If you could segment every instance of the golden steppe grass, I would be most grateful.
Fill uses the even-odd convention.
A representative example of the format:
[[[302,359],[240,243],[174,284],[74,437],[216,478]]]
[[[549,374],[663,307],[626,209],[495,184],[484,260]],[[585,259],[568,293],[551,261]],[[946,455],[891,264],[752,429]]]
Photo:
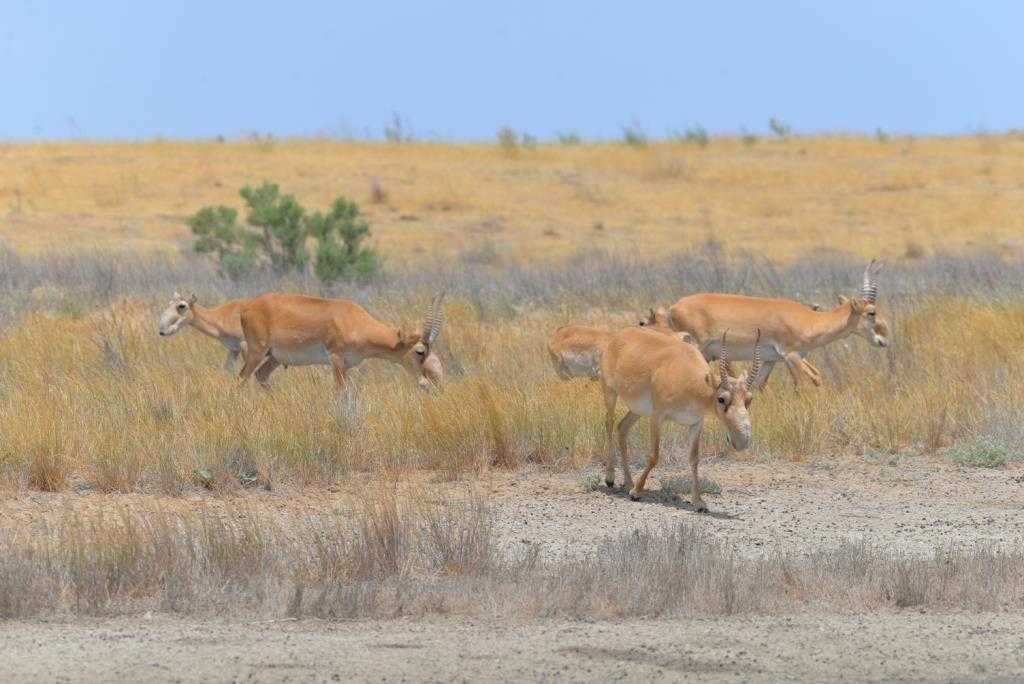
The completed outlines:
[[[602,403],[595,383],[559,381],[549,367],[544,345],[548,334],[568,319],[624,326],[636,319],[631,312],[539,310],[509,319],[482,321],[470,303],[455,297],[448,302],[443,352],[450,375],[442,393],[424,394],[396,367],[369,361],[351,374],[349,393],[335,398],[330,373],[324,368],[289,369],[276,372],[269,394],[254,385],[239,387],[235,376],[220,369],[223,353],[219,345],[189,329],[165,340],[154,334],[159,302],[127,300],[85,315],[26,314],[6,328],[0,348],[0,411],[4,418],[0,478],[9,489],[176,492],[200,485],[226,492],[246,484],[326,487],[351,480],[397,477],[414,469],[426,469],[445,479],[528,465],[570,470],[598,463],[602,452]],[[753,407],[755,447],[738,458],[816,458],[836,454],[919,454],[994,435],[1011,444],[1018,440],[1024,402],[1024,362],[1017,351],[1024,336],[1024,300],[995,302],[924,295],[892,309],[896,344],[880,352],[856,337],[810,356],[827,375],[826,386],[796,392],[781,366]],[[667,429],[666,464],[683,463],[680,428]],[[709,418],[703,453],[721,453],[725,447],[714,420]],[[415,320],[419,310],[395,305],[397,320]],[[646,429],[634,431],[637,458],[646,450]]]
[[[506,149],[496,144],[378,143],[313,139],[198,141],[0,143],[0,237],[21,253],[85,248],[176,253],[190,244],[183,219],[207,203],[239,204],[239,186],[273,180],[310,208],[324,208],[338,194],[356,199],[372,222],[374,241],[392,265],[420,258],[443,258],[485,246],[500,260],[556,259],[590,248],[655,257],[715,238],[730,252],[743,248],[782,262],[806,254],[809,249],[828,249],[861,257],[910,255],[977,246],[1019,256],[1024,240],[1024,136],[1010,134],[936,138],[817,137],[761,140],[750,146],[735,138],[714,138],[706,148],[679,141],[658,141],[637,149],[617,142]]]

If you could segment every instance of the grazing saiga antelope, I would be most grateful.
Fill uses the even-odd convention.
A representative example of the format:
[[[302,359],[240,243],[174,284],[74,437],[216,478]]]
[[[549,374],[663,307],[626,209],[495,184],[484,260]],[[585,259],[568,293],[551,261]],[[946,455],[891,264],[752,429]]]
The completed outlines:
[[[352,300],[320,298],[294,294],[268,293],[252,299],[241,308],[240,319],[246,345],[244,353],[245,362],[239,376],[244,383],[258,367],[257,378],[265,387],[270,374],[279,365],[331,365],[338,392],[344,389],[346,371],[368,358],[381,359],[402,365],[416,380],[421,388],[428,389],[431,384],[439,385],[443,378],[443,368],[434,348],[442,327],[443,318],[441,306],[443,294],[435,297],[427,311],[422,332],[408,333],[375,319],[361,306]]]
[[[576,377],[584,377],[595,381],[599,379],[601,354],[615,333],[604,329],[578,325],[567,325],[557,329],[548,342],[548,352],[553,366],[560,379],[570,379]],[[683,341],[693,343],[693,338],[687,333],[679,333],[671,329],[667,323],[667,316],[662,313],[658,319],[655,312],[652,308],[650,314],[639,321],[638,325],[663,334],[674,336]]]
[[[247,299],[230,300],[214,308],[205,308],[197,304],[197,299],[194,293],[187,300],[176,291],[168,306],[159,317],[158,328],[159,335],[165,337],[173,335],[187,325],[220,342],[227,350],[224,366],[225,370],[231,370],[238,356],[244,351],[245,343],[239,316],[240,309],[251,300]]]
[[[667,419],[689,426],[688,451],[691,474],[691,503],[698,512],[708,511],[700,495],[698,472],[699,440],[705,416],[713,413],[725,428],[729,444],[741,451],[750,444],[752,432],[748,409],[752,399],[753,382],[761,367],[759,333],[754,346],[752,366],[742,380],[735,377],[729,364],[726,349],[726,334],[721,336],[718,380],[713,378],[711,367],[695,345],[681,343],[678,339],[643,328],[628,328],[614,335],[601,359],[601,379],[606,405],[606,463],[605,482],[610,487],[614,486],[615,469],[612,442],[616,403],[620,397],[629,409],[617,425],[618,444],[625,485],[632,500],[638,500],[650,473],[659,460],[661,424]],[[640,416],[650,416],[650,451],[646,466],[634,485],[629,467],[627,448],[628,433]]]
[[[876,311],[878,288],[876,279],[882,263],[873,259],[864,271],[861,293],[853,298],[840,297],[838,306],[828,311],[821,311],[792,300],[711,293],[690,295],[679,300],[669,311],[669,321],[673,329],[688,332],[695,338],[706,359],[711,360],[719,355],[718,340],[725,330],[735,331],[730,340],[731,350],[736,359],[749,360],[754,352],[753,330],[761,329],[764,362],[756,381],[758,387],[765,385],[777,361],[784,362],[792,377],[794,384],[799,387],[801,375],[807,377],[816,387],[822,383],[821,373],[804,358],[810,351],[851,335],[863,336],[873,346],[883,348],[890,344],[889,325]]]

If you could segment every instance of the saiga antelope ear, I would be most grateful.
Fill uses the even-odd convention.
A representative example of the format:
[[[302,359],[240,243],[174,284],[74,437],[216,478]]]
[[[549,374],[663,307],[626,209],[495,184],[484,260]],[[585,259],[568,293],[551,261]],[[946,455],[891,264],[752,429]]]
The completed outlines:
[[[848,297],[839,294],[838,299],[840,305],[844,305],[850,301]]]
[[[197,297],[195,293],[191,293],[188,303],[191,306],[195,305],[197,301]]]

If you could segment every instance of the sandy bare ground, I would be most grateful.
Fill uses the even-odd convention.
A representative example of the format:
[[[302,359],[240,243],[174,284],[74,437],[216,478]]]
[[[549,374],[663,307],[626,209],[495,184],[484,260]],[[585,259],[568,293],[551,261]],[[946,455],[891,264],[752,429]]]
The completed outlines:
[[[721,495],[704,495],[711,512],[697,515],[690,506],[688,491],[678,495],[660,491],[661,480],[688,475],[686,466],[670,461],[656,468],[641,502],[630,501],[622,489],[608,490],[602,483],[595,491],[584,491],[581,481],[599,474],[596,468],[573,474],[529,470],[512,473],[496,472],[454,483],[440,482],[431,473],[402,475],[400,487],[411,488],[411,498],[444,501],[474,497],[483,498],[493,512],[498,543],[509,550],[535,545],[543,557],[553,559],[600,553],[601,548],[628,530],[684,523],[699,526],[745,556],[757,555],[768,548],[804,553],[846,540],[859,540],[927,556],[938,546],[953,543],[1024,544],[1024,463],[1016,462],[998,469],[960,467],[939,458],[917,457],[899,459],[849,458],[802,463],[714,458],[703,461],[700,474],[720,484]],[[312,518],[330,516],[347,519],[356,504],[352,492],[361,486],[357,479],[339,491],[278,489],[223,496],[195,493],[173,498],[133,495],[19,493],[0,500],[0,529],[7,525],[23,528],[54,521],[71,513],[95,512],[122,505],[144,508],[148,506],[226,508],[238,503],[253,504],[297,526]]]
[[[970,615],[929,615],[906,613],[869,616],[814,616],[731,618],[603,623],[546,622],[523,625],[499,625],[450,620],[339,623],[309,622],[240,623],[150,618],[0,624],[0,681],[84,682],[329,681],[687,681],[729,682],[750,681],[1021,681],[1024,677],[1024,616],[1000,614]]]
[[[581,494],[580,477],[554,477],[536,473],[493,482],[490,494],[505,542],[539,545],[544,556],[591,553],[626,530],[651,525],[682,523],[699,525],[744,555],[756,555],[768,547],[804,553],[846,540],[860,540],[917,554],[931,554],[937,546],[953,543],[1024,543],[1024,463],[1001,469],[962,468],[939,459],[915,458],[877,462],[849,459],[802,464],[711,459],[702,463],[701,476],[713,478],[722,488],[721,496],[704,495],[711,514],[697,515],[690,506],[688,491],[676,496],[659,491],[660,480],[687,475],[687,469],[678,464],[657,469],[642,502],[631,502],[621,489],[609,491],[603,484],[595,491]]]
[[[610,679],[738,681],[820,680],[881,681],[1024,681],[1024,614],[936,614],[907,610],[868,615],[798,615],[606,622],[569,621],[496,624],[493,620],[439,619],[362,622],[268,622],[151,616],[0,623],[0,681],[300,681],[601,680]],[[807,464],[710,459],[701,472],[721,485],[723,494],[707,498],[712,514],[696,515],[684,496],[659,492],[659,479],[685,475],[683,464],[668,462],[657,470],[645,500],[633,503],[620,491],[585,491],[580,482],[588,474],[555,474],[539,471],[493,474],[456,483],[437,482],[433,474],[411,475],[402,481],[420,496],[446,500],[474,496],[486,498],[494,514],[499,544],[512,551],[533,544],[547,558],[596,554],[626,529],[680,523],[699,525],[746,556],[772,547],[804,553],[846,539],[860,539],[923,554],[944,543],[1019,543],[1024,537],[1024,464],[993,470],[961,468],[937,458],[874,461],[853,458]],[[42,524],[68,514],[119,506],[230,507],[239,497],[298,525],[311,517],[345,515],[354,503],[350,491],[279,490],[229,497],[195,493],[169,500],[143,495],[17,494],[0,501],[0,526]]]

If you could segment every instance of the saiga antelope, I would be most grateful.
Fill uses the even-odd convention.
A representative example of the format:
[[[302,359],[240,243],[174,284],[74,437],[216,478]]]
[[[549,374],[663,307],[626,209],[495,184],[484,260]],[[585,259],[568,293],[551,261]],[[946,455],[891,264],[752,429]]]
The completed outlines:
[[[361,306],[352,300],[320,298],[294,294],[268,293],[252,299],[241,308],[240,319],[246,345],[244,354],[245,362],[239,376],[244,383],[258,367],[257,378],[265,387],[270,375],[278,365],[331,365],[338,392],[344,388],[346,371],[368,358],[382,359],[401,365],[417,380],[420,387],[426,389],[433,383],[439,385],[443,378],[443,369],[434,347],[442,326],[441,294],[435,297],[427,312],[422,333],[408,333],[375,319]]]
[[[566,325],[557,329],[548,342],[549,357],[557,375],[563,379],[583,377],[593,380],[599,379],[601,354],[615,333],[604,329],[578,325]],[[667,317],[651,309],[649,315],[639,321],[638,325],[660,333],[674,336],[685,342],[693,343],[693,339],[689,334],[676,332],[667,325]]]
[[[699,492],[698,461],[699,440],[705,416],[713,413],[726,429],[728,443],[741,451],[749,445],[752,432],[748,409],[752,399],[753,382],[761,367],[760,344],[755,340],[752,365],[743,379],[736,378],[730,368],[726,350],[726,334],[721,337],[718,380],[713,379],[710,365],[694,345],[682,343],[677,339],[642,328],[628,328],[614,335],[601,359],[601,379],[606,405],[606,462],[605,483],[613,487],[615,472],[612,437],[617,399],[621,398],[629,410],[618,424],[618,445],[625,486],[632,500],[638,500],[650,473],[659,461],[661,425],[664,420],[673,420],[689,427],[688,452],[691,474],[691,503],[698,512],[708,511]],[[650,452],[646,466],[634,485],[628,464],[627,441],[628,433],[640,416],[650,416]]]
[[[816,386],[821,384],[821,373],[804,358],[810,351],[851,335],[863,336],[873,346],[883,348],[890,344],[889,324],[877,312],[877,276],[882,264],[875,259],[865,268],[860,295],[852,298],[840,297],[838,306],[829,311],[820,311],[791,300],[711,293],[690,295],[679,300],[669,311],[669,322],[674,330],[689,332],[696,340],[706,359],[711,360],[719,355],[718,340],[725,330],[735,331],[730,335],[731,353],[738,359],[751,359],[754,348],[753,330],[761,329],[764,362],[756,382],[757,387],[765,385],[777,361],[783,361],[790,372],[795,385],[799,386],[801,375],[806,376]]]
[[[239,314],[242,307],[248,303],[250,299],[240,299],[230,300],[214,308],[206,308],[198,305],[196,295],[192,294],[187,300],[176,291],[168,306],[159,317],[158,328],[159,335],[165,337],[173,335],[186,325],[190,326],[202,333],[217,340],[228,350],[223,366],[227,370],[231,370],[239,355],[244,352],[245,344]]]

